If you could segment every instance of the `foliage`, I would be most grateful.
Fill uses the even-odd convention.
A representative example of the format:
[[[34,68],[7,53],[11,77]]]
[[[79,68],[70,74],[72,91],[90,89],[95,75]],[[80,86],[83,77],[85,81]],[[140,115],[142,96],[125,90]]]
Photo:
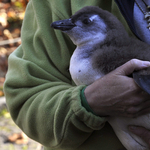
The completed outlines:
[[[9,114],[7,109],[5,108],[1,110],[0,111],[0,118],[2,116],[6,117],[10,117],[10,114]]]
[[[8,64],[8,60],[7,62],[8,57],[12,51],[13,52],[21,43],[21,42],[10,43],[9,41],[20,37],[20,34],[22,22],[24,17],[25,11],[28,1],[29,0],[0,0],[0,87],[2,87],[3,85],[4,80],[6,72],[7,72]],[[3,96],[3,90],[0,88],[0,96]],[[8,44],[2,44],[6,42],[3,41],[8,41]]]

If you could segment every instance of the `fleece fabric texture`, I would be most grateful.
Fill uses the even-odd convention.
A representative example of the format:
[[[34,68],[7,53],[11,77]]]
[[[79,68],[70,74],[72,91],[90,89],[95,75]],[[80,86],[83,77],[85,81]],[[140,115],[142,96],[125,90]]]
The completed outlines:
[[[4,88],[8,108],[14,121],[29,137],[42,144],[45,148],[45,150],[123,150],[124,148],[107,122],[107,118],[97,116],[87,111],[81,104],[80,93],[85,86],[76,86],[73,82],[70,76],[69,69],[68,71],[70,58],[75,48],[75,46],[67,36],[60,31],[52,29],[49,25],[54,21],[68,18],[84,6],[95,5],[114,13],[125,25],[127,30],[129,30],[114,1],[108,0],[40,0],[30,0],[26,10],[25,18],[24,19],[21,34],[22,44],[9,56],[9,66]]]

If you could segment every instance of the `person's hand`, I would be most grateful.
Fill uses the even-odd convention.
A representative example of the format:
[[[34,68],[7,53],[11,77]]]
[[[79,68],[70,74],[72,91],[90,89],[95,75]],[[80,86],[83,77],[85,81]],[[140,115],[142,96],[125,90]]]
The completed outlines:
[[[134,82],[133,78],[127,76],[133,73],[133,71],[143,69],[147,67],[150,67],[150,62],[137,60],[138,59],[134,59],[130,61],[119,67],[113,71],[99,79],[90,85],[86,87],[86,88],[84,92],[86,98],[89,105],[97,115],[101,116],[119,116],[132,117],[136,117],[140,115],[145,114],[150,112],[150,95],[149,95],[145,92]]]
[[[136,126],[130,126],[128,127],[131,132],[140,137],[148,144],[148,145],[150,149],[150,130],[145,129],[147,128]]]

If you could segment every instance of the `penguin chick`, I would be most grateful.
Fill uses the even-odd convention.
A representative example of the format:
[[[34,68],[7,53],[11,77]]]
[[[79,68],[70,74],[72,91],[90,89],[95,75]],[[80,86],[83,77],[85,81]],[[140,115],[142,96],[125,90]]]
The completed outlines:
[[[84,84],[88,85],[128,61],[134,58],[150,61],[150,46],[136,39],[130,38],[125,30],[123,26],[117,18],[113,15],[107,11],[103,10],[98,7],[94,6],[88,6],[83,8],[77,12],[69,19],[62,20],[51,23],[51,27],[58,29],[62,31],[67,34],[76,46],[77,46],[71,58],[70,63],[70,73],[74,82],[78,85]],[[130,132],[127,128],[128,125],[133,125],[142,126],[150,130],[150,114],[133,119],[121,117],[111,117],[108,121],[113,128],[116,134],[124,146],[129,150],[149,150],[148,145],[140,138]],[[133,73],[133,77],[137,84],[147,92],[150,94],[149,78],[150,70],[149,68],[146,70]]]

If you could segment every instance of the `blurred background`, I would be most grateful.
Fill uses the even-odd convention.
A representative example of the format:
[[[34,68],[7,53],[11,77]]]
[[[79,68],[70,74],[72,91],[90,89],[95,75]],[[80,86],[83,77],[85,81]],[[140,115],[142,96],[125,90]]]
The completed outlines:
[[[5,76],[7,72],[8,64],[8,58],[9,56],[21,43],[20,35],[21,27],[25,12],[27,4],[28,4],[28,0],[0,0],[0,150],[41,150],[41,145],[30,139],[14,124],[7,109],[4,95],[3,90],[3,84],[5,80]]]

